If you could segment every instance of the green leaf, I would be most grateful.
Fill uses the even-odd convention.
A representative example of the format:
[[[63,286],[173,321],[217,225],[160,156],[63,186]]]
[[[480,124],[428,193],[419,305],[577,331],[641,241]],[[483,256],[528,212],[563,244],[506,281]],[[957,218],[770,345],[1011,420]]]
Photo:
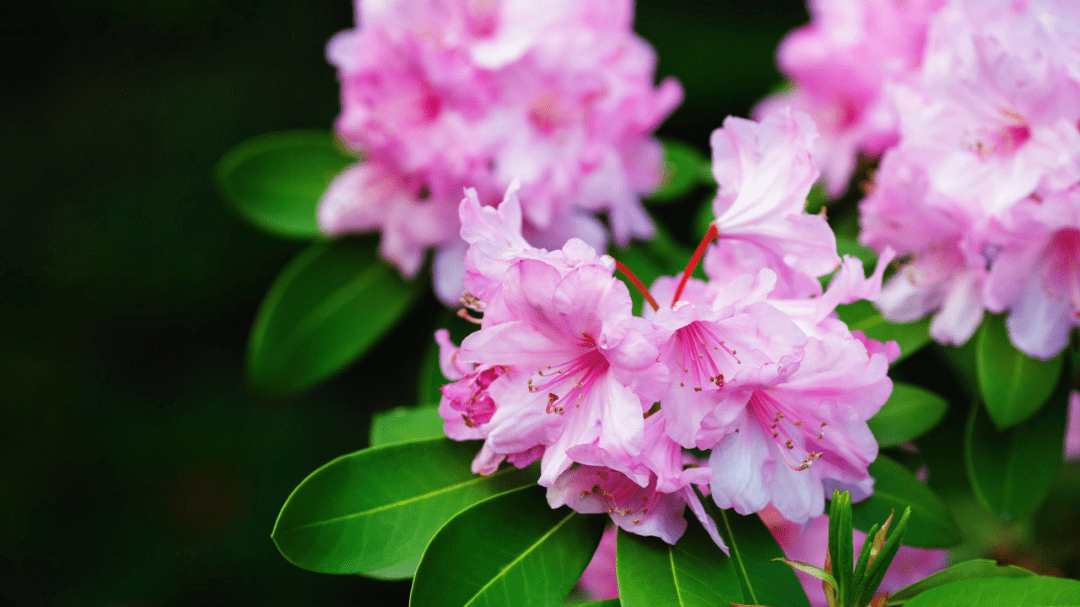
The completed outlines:
[[[725,555],[715,544],[697,520],[690,520],[684,534],[673,547],[657,537],[645,537],[619,530],[616,543],[616,565],[620,597],[623,607],[708,607],[743,602],[744,596],[735,571],[733,559]]]
[[[313,238],[320,235],[316,215],[319,200],[334,177],[357,159],[344,156],[335,145],[332,133],[325,131],[294,131],[263,135],[242,143],[227,153],[216,167],[217,183],[224,196],[244,219],[269,232],[290,238]]]
[[[999,566],[995,561],[986,559],[975,559],[956,564],[893,593],[888,597],[887,607],[899,607],[916,596],[928,590],[950,582],[966,579],[1008,577],[1029,577],[1035,574],[1031,571],[1015,566]]]
[[[809,607],[809,602],[793,570],[775,559],[784,558],[784,553],[758,515],[741,516],[730,510],[717,511],[710,503],[706,508],[715,513],[721,535],[729,547],[736,576],[742,588],[745,603],[783,607]]]
[[[385,578],[387,568],[398,567],[419,556],[438,528],[459,512],[480,500],[532,482],[531,472],[512,469],[502,469],[485,478],[471,473],[470,464],[477,450],[476,444],[437,439],[430,441],[375,447],[337,458],[309,475],[292,493],[283,507],[272,532],[272,537],[283,556],[298,567],[325,573],[356,573],[369,572]]]
[[[1046,403],[1058,382],[1063,367],[1064,357],[1060,356],[1044,361],[1032,358],[1015,348],[1009,338],[1003,316],[991,316],[984,321],[976,338],[976,361],[980,394],[991,418],[997,427],[1003,429],[1013,426],[1031,417]]]
[[[917,386],[900,382],[894,382],[893,391],[888,401],[867,423],[881,447],[890,447],[907,442],[922,435],[937,425],[944,416],[948,408],[948,403],[943,397]]]
[[[909,506],[912,510],[909,526],[904,537],[904,545],[926,548],[946,548],[956,545],[962,539],[960,530],[944,504],[930,488],[918,481],[912,473],[898,463],[884,455],[879,455],[876,461],[869,466],[869,473],[875,478],[874,494],[862,501],[853,505],[853,520],[855,528],[865,532],[875,524],[884,521],[894,511],[899,513]]]
[[[850,494],[846,491],[842,492],[835,490],[830,505],[828,534],[829,538],[828,546],[831,568],[834,573],[835,583],[839,605],[846,606],[849,602],[849,596],[854,597],[854,570],[855,560],[853,544],[851,500]],[[863,572],[859,572],[860,578]]]
[[[800,561],[796,561],[784,558],[775,560],[782,562],[792,568],[835,586],[837,586],[837,581],[832,575],[823,569]]]
[[[418,554],[399,563],[389,566],[369,571],[362,572],[363,576],[375,579],[389,581],[393,581],[412,578],[421,559],[422,555]]]
[[[930,318],[926,318],[915,322],[899,324],[886,321],[870,302],[863,300],[837,307],[837,315],[853,330],[862,330],[868,337],[881,341],[896,340],[902,351],[896,362],[902,360],[922,348],[930,342],[929,331]]]
[[[376,446],[404,442],[413,442],[443,437],[443,421],[438,412],[437,406],[428,405],[417,407],[401,407],[373,414],[370,432],[370,446]]]
[[[1069,579],[1038,576],[1012,578],[968,579],[951,582],[926,591],[904,604],[908,607],[1075,607],[1080,605],[1080,581]]]
[[[975,494],[981,503],[1002,522],[1011,523],[1026,519],[1034,513],[1046,498],[1060,470],[1062,464],[1068,390],[1066,385],[1055,397],[1053,402],[1027,421],[1003,431],[997,430],[979,406],[972,406],[964,438],[965,460],[969,479]]]
[[[682,142],[668,139],[663,141],[665,157],[664,162],[664,174],[661,186],[646,197],[646,204],[658,204],[671,202],[687,194],[700,184],[712,182],[711,166],[709,162],[697,148]]]
[[[481,502],[456,516],[441,529],[428,545],[415,576],[409,604],[418,607],[557,607],[571,590],[595,552],[607,517],[579,514],[567,508],[553,509],[548,506],[544,488],[535,486],[506,493]]]
[[[892,525],[892,530],[880,551],[869,565],[864,576],[860,581],[856,590],[849,595],[855,597],[854,605],[866,605],[871,601],[901,545],[906,533],[907,526],[910,519],[911,511],[910,506],[905,508],[898,522]]]
[[[620,600],[616,598],[617,599],[610,599],[586,603],[579,606],[580,607],[620,607]]]
[[[366,352],[407,310],[422,290],[417,284],[403,281],[397,270],[377,257],[372,239],[343,239],[311,245],[290,262],[274,282],[260,307],[253,327],[248,350],[248,374],[253,384],[263,390],[278,394],[296,393],[329,377]]]

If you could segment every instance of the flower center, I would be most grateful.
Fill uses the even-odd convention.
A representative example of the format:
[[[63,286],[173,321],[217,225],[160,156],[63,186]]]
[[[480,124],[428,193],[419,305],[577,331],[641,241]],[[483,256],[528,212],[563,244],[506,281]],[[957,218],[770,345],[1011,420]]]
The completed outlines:
[[[736,364],[741,364],[734,349],[729,348],[710,328],[700,321],[695,321],[675,331],[680,354],[680,362],[682,369],[682,376],[679,387],[690,387],[696,392],[702,391],[705,385],[710,384],[718,389],[723,387],[725,378],[714,356],[723,353],[734,360]]]
[[[585,396],[599,377],[608,369],[609,363],[596,347],[594,338],[587,334],[582,336],[582,346],[587,348],[585,352],[561,364],[538,369],[535,375],[528,380],[527,387],[530,392],[547,392],[548,399],[545,411],[549,414],[563,414],[569,406],[579,407]]]
[[[811,450],[814,445],[819,446],[825,435],[826,422],[810,419],[801,419],[767,393],[755,390],[750,399],[749,404],[763,430],[770,434],[777,445],[786,463],[794,470],[798,471],[807,469],[824,453],[820,450]]]

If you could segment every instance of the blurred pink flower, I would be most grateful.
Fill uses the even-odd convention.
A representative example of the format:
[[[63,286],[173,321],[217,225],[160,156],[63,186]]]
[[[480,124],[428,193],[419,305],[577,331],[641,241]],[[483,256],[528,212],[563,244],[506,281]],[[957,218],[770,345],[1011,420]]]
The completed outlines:
[[[338,136],[364,158],[333,181],[319,208],[320,227],[328,234],[381,231],[380,253],[411,277],[419,271],[427,250],[435,248],[434,277],[437,294],[447,303],[455,303],[461,291],[461,258],[466,248],[458,239],[457,209],[463,187],[472,187],[482,205],[494,205],[513,179],[521,179],[524,236],[531,242],[556,249],[574,235],[600,249],[605,245],[607,231],[594,215],[605,214],[616,242],[651,236],[654,228],[639,199],[661,182],[662,147],[650,134],[681,100],[682,90],[673,79],[654,87],[655,52],[631,31],[632,0],[529,2],[525,0],[356,0],[357,27],[334,36],[326,51],[341,80],[342,110],[335,125]]]
[[[1080,392],[1072,391],[1069,397],[1069,406],[1068,417],[1065,441],[1065,459],[1080,460]]]
[[[898,114],[883,91],[887,83],[905,81],[913,76],[921,62],[929,20],[947,0],[810,0],[811,23],[789,34],[780,45],[778,52],[779,68],[795,85],[792,89],[765,99],[753,112],[760,119],[786,104],[807,113],[814,119],[822,136],[814,143],[814,158],[823,171],[829,195],[838,196],[844,192],[854,170],[858,153],[876,157],[898,140]]]
[[[1061,1],[952,0],[931,19],[921,70],[906,83],[892,85],[887,91],[901,115],[899,143],[885,154],[869,194],[862,204],[862,242],[876,249],[892,245],[907,262],[885,287],[879,303],[886,318],[905,323],[932,312],[931,335],[941,343],[964,344],[981,322],[984,310],[1007,314],[1012,343],[1029,355],[1045,359],[1063,350],[1070,331],[1080,324],[1080,274],[1075,261],[1080,253],[1080,26],[1073,5]]]

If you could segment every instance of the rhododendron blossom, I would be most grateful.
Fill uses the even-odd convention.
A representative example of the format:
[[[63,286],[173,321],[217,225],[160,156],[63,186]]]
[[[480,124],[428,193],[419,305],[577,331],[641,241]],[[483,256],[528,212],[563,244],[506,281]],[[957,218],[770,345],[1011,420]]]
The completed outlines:
[[[859,153],[875,158],[896,142],[899,116],[884,90],[889,83],[908,81],[921,65],[929,20],[947,0],[810,0],[811,23],[789,34],[778,48],[778,65],[794,85],[792,89],[766,99],[753,111],[756,117],[766,117],[778,107],[789,105],[810,114],[822,134],[813,147],[814,157],[824,173],[828,193],[835,196],[843,193],[852,175]]]
[[[604,213],[616,242],[652,235],[652,222],[641,206],[640,197],[660,184],[663,149],[650,134],[681,100],[682,90],[673,79],[654,87],[655,54],[648,44],[631,31],[632,0],[529,2],[522,0],[356,0],[357,27],[334,36],[326,51],[342,82],[342,109],[335,126],[338,137],[364,158],[334,180],[319,207],[319,224],[327,234],[377,230],[383,234],[379,252],[409,276],[417,274],[427,250],[435,248],[434,278],[437,294],[447,303],[456,302],[461,289],[463,244],[458,238],[457,206],[463,186],[472,187],[483,204],[493,206],[513,179],[522,180],[524,232],[531,242],[557,248],[572,237],[580,237],[599,249],[606,243],[605,229],[594,214]]]
[[[718,182],[718,216],[681,277],[662,277],[647,291],[622,264],[575,239],[555,251],[532,247],[522,235],[522,204],[513,185],[498,207],[483,206],[471,189],[460,204],[461,235],[466,242],[463,314],[481,325],[456,348],[445,332],[437,333],[445,375],[454,382],[445,386],[439,410],[450,438],[484,440],[472,470],[489,475],[505,460],[520,467],[540,459],[540,484],[547,487],[551,506],[568,505],[580,512],[606,512],[620,529],[675,542],[687,527],[683,512],[688,506],[717,544],[724,545],[701,501],[701,494],[745,514],[773,505],[792,521],[804,522],[823,513],[825,494],[840,486],[862,497],[873,488],[867,469],[878,449],[866,423],[891,394],[887,363],[899,354],[895,343],[883,344],[851,331],[835,315],[836,305],[878,295],[887,252],[869,279],[858,260],[837,258],[833,236],[822,218],[801,213],[806,192],[817,173],[808,153],[815,134],[805,115],[787,112],[763,123],[730,119],[713,136]],[[739,264],[707,263],[708,282],[689,278],[700,258],[727,259],[718,249],[757,250],[755,269]],[[650,306],[643,317],[634,316],[628,287],[613,274],[618,269],[643,291]],[[816,278],[840,267],[823,294]]]
[[[1007,323],[1013,344],[1031,356],[1050,359],[1064,348],[1070,331],[1080,324],[1080,275],[1076,261],[1080,248],[1080,85],[1076,60],[1080,53],[1080,33],[1071,4],[1049,0],[1024,2],[953,0],[931,20],[921,71],[907,83],[894,85],[888,93],[901,114],[899,143],[885,154],[869,194],[862,204],[863,243],[875,248],[893,246],[907,261],[886,286],[879,302],[886,317],[903,323],[934,312],[931,335],[941,342],[959,344],[970,338],[986,311],[1009,314]]]

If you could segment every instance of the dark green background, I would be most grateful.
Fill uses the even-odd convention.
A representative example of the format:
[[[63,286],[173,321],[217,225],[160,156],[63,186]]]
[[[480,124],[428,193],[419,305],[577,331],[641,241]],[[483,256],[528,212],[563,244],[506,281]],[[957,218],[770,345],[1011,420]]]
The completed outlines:
[[[303,244],[268,237],[236,220],[213,189],[212,166],[229,148],[252,136],[278,130],[329,127],[338,109],[335,75],[322,56],[327,38],[352,24],[352,4],[345,0],[311,2],[111,1],[87,3],[70,1],[8,7],[1,27],[8,46],[0,79],[0,131],[4,139],[0,303],[4,323],[0,377],[3,417],[0,421],[0,598],[17,605],[404,605],[408,586],[308,573],[287,564],[268,538],[276,513],[292,488],[309,472],[337,455],[362,448],[371,411],[412,403],[420,346],[429,339],[438,305],[429,298],[363,362],[308,395],[284,400],[261,396],[244,385],[243,351],[256,306],[276,273]],[[708,133],[729,113],[744,115],[754,101],[781,81],[773,66],[774,47],[784,32],[806,21],[805,9],[796,0],[639,2],[637,29],[659,48],[661,75],[677,75],[687,89],[687,100],[661,131],[707,150]],[[664,208],[661,218],[689,241],[690,207]]]

